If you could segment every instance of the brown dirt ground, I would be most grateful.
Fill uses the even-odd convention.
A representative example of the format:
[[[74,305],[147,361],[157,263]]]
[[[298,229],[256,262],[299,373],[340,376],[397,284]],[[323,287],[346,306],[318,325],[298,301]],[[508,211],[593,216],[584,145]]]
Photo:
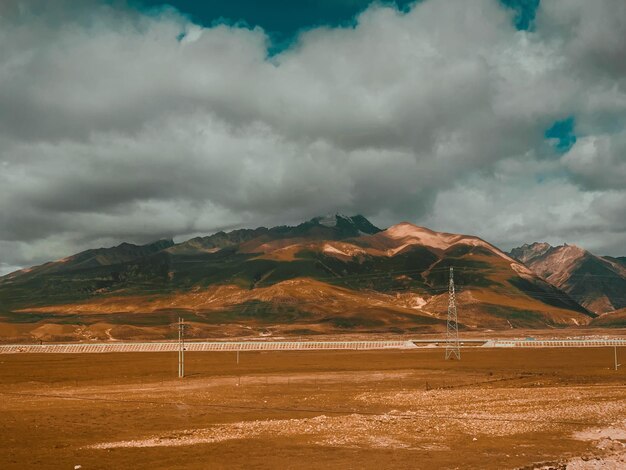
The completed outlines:
[[[235,353],[187,353],[187,378],[176,379],[177,354],[166,353],[58,355],[47,354],[0,355],[0,469],[49,468],[174,468],[532,468],[574,462],[581,468],[601,457],[626,465],[621,448],[626,439],[626,367],[614,372],[612,348],[505,350],[464,349],[461,362],[444,361],[442,349],[356,352],[242,352],[237,366]],[[626,347],[619,352],[626,363]]]

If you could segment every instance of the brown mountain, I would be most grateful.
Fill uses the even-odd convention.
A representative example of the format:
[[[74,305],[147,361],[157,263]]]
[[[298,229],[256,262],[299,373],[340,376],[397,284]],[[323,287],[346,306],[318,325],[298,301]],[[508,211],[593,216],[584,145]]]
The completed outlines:
[[[127,243],[123,243],[117,246],[110,248],[91,249],[79,253],[53,262],[49,262],[42,265],[16,271],[0,278],[4,282],[19,280],[29,279],[45,275],[51,275],[73,271],[78,271],[105,266],[115,265],[132,261],[152,255],[175,245],[173,241],[164,239],[145,245],[138,245]]]
[[[218,233],[177,244],[167,241],[141,246],[123,244],[116,248],[93,250],[0,278],[0,332],[6,341],[27,338],[48,340],[81,339],[166,338],[176,334],[171,325],[180,314],[191,324],[190,334],[195,337],[393,332],[399,333],[442,332],[445,328],[449,268],[454,266],[460,324],[463,329],[562,326],[587,324],[594,316],[567,295],[494,246],[477,237],[436,232],[404,222],[382,231],[361,216],[336,216],[316,218],[294,227],[261,228]]]
[[[626,328],[626,308],[616,310],[599,316],[593,319],[590,325],[594,327],[607,328]]]
[[[589,310],[598,314],[609,312],[626,307],[626,265],[625,258],[614,258],[597,256],[575,245],[564,245],[554,247],[546,243],[534,243],[511,250],[511,256],[522,262],[538,275],[565,292]]]

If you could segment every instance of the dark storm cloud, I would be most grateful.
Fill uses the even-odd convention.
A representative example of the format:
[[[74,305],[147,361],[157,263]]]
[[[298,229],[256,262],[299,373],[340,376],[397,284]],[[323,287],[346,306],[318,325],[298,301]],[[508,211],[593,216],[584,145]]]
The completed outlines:
[[[618,255],[626,230],[613,219],[626,204],[624,183],[624,129],[626,102],[623,74],[607,62],[624,51],[624,12],[610,0],[594,3],[594,9],[562,0],[538,8],[533,32],[515,31],[512,12],[496,1],[426,0],[405,14],[391,7],[373,6],[360,15],[355,28],[319,28],[304,32],[293,46],[268,60],[269,38],[263,30],[225,26],[200,27],[171,9],[145,16],[118,3],[71,8],[68,2],[10,2],[0,14],[0,260],[3,266],[19,266],[61,256],[92,246],[208,232],[229,227],[296,222],[327,211],[361,212],[383,225],[406,219],[439,229],[472,232],[504,245],[544,238],[591,244],[596,249]],[[571,149],[559,152],[545,138],[546,129],[571,116],[575,121]]]

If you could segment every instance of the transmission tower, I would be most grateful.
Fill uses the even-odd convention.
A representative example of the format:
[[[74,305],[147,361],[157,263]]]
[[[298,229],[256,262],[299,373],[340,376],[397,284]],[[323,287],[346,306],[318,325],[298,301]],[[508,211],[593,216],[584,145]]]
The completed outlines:
[[[179,322],[178,327],[179,325],[178,358],[178,377],[183,379],[184,375],[184,353],[185,349],[184,336],[184,331],[185,325],[183,319],[179,317]]]
[[[449,301],[447,319],[446,350],[445,355],[445,359],[455,359],[460,360],[460,346],[458,334],[458,329],[457,314],[455,298],[455,291],[453,275],[453,267],[450,267],[449,288]]]

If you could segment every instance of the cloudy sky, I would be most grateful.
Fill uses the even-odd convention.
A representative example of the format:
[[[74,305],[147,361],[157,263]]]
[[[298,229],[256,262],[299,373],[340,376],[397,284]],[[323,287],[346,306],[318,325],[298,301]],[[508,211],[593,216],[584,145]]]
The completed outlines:
[[[138,0],[33,1],[3,0],[0,4],[0,273],[71,254],[86,248],[172,237],[178,240],[223,229],[293,223],[327,212],[362,213],[382,227],[405,220],[440,230],[476,234],[506,249],[535,240],[576,243],[600,254],[626,255],[626,4],[621,0],[426,0],[419,2],[371,3],[366,0],[322,0],[303,2],[228,0],[210,2]]]

